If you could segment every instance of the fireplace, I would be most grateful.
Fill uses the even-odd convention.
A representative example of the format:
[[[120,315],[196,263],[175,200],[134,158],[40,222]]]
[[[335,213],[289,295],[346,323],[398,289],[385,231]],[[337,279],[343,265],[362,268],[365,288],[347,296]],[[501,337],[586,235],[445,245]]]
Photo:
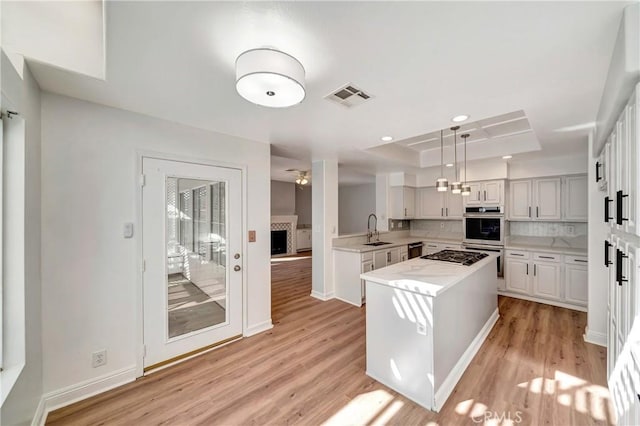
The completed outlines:
[[[288,253],[287,246],[287,230],[271,230],[271,255],[284,254]]]

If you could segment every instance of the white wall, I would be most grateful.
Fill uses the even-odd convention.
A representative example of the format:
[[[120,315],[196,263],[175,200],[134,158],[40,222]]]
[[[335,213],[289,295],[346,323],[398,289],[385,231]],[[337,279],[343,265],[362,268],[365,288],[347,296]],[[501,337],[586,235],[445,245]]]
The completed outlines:
[[[587,173],[588,159],[587,145],[585,145],[584,151],[575,153],[575,155],[538,159],[526,161],[510,161],[509,166],[509,179],[515,179],[548,176],[554,176]]]
[[[10,99],[12,105],[26,121],[26,140],[25,153],[26,157],[25,194],[25,256],[27,263],[25,270],[26,356],[26,363],[23,371],[0,411],[0,423],[9,425],[30,423],[42,394],[42,330],[41,307],[40,233],[41,225],[41,178],[40,174],[41,156],[40,99],[40,89],[26,66],[23,73],[24,80],[20,79],[8,60],[2,55],[2,73],[1,86],[3,94]]]
[[[604,194],[598,190],[595,180],[595,160],[588,160],[594,167],[588,167],[588,307],[587,328],[585,336],[585,340],[605,346],[608,330],[607,306],[608,294],[608,270],[604,265],[604,241],[607,237],[610,227],[604,223],[603,210]],[[591,135],[589,157],[591,157],[595,143]]]
[[[376,213],[376,186],[374,182],[370,184],[339,186],[339,192],[338,208],[339,216],[338,220],[339,226],[339,235],[367,232],[367,219],[370,213]]]
[[[136,266],[138,233],[131,239],[124,239],[122,233],[123,223],[136,221],[136,150],[145,150],[213,161],[240,162],[247,166],[247,225],[249,230],[256,230],[257,242],[248,244],[248,251],[245,255],[248,269],[246,327],[254,331],[271,326],[270,310],[270,145],[249,141],[48,93],[42,93],[42,296],[44,301],[42,309],[44,368],[44,392],[52,392],[132,368],[137,363],[141,347],[137,345],[137,314],[141,309],[136,297],[138,271]],[[91,368],[91,352],[102,348],[107,350],[107,366]],[[135,230],[142,228],[137,222]]]
[[[312,188],[310,185],[306,185],[302,187],[296,187],[295,194],[295,213],[298,217],[298,225],[306,225],[311,226],[312,222]]]
[[[277,181],[271,180],[271,215],[294,215],[296,207],[295,194],[295,183]]]

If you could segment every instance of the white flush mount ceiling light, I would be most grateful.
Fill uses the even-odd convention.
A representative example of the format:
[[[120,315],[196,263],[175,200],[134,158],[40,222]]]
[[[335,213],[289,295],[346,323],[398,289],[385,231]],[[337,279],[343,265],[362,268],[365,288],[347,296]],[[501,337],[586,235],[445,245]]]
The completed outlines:
[[[466,121],[470,117],[467,115],[457,115],[451,119],[452,122],[456,122],[457,123]]]
[[[381,137],[381,140],[387,142],[392,141],[393,139],[393,137],[389,136],[385,136]]]
[[[512,157],[512,155],[506,155],[501,157],[504,159],[511,159]]]
[[[262,106],[279,108],[292,106],[301,102],[305,97],[305,70],[301,63],[294,57],[278,50],[266,48],[247,50],[236,59],[236,90],[242,97],[251,102]]]

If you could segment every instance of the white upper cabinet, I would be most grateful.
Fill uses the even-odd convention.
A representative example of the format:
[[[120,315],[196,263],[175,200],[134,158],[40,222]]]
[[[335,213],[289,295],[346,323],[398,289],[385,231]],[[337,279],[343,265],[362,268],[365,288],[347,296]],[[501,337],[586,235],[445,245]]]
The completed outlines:
[[[536,201],[535,206],[535,218],[538,220],[560,220],[562,215],[561,204],[561,178],[547,178],[534,180],[534,197]]]
[[[563,219],[575,221],[587,221],[588,216],[587,181],[587,176],[572,176],[564,178],[562,192],[563,193],[564,213]]]
[[[404,186],[392,186],[390,189],[390,202],[391,210],[390,219],[411,219],[415,217],[415,195],[416,191],[415,188]]]
[[[503,205],[503,181],[499,180],[497,181],[491,181],[483,183],[483,203],[487,205]]]
[[[442,218],[443,212],[443,197],[442,193],[438,192],[435,187],[417,188],[417,200],[418,210],[417,215],[419,218],[430,219],[438,219]]]
[[[435,187],[427,187],[416,189],[417,199],[417,210],[416,217],[423,219],[461,219],[463,211],[462,202],[462,198],[460,194],[453,194],[449,191],[439,193]]]
[[[479,181],[474,183],[470,183],[469,185],[471,189],[471,193],[464,201],[466,206],[480,206],[482,203],[482,185]]]
[[[511,181],[509,187],[509,198],[508,215],[511,220],[531,220],[532,192],[532,183],[529,179],[523,181]]]
[[[445,201],[445,214],[447,218],[452,219],[461,219],[463,215],[463,197],[459,194],[454,194],[450,192],[452,191],[447,191],[445,196],[443,197]]]
[[[477,206],[499,206],[504,205],[504,180],[494,180],[496,181],[475,182],[469,183],[471,190],[470,196],[463,197],[464,206],[474,207]]]
[[[626,168],[623,174],[622,191],[623,189],[623,213],[628,220],[624,221],[625,232],[640,235],[637,224],[638,220],[638,207],[640,203],[638,200],[638,169],[640,158],[638,147],[638,131],[637,127],[639,111],[638,105],[638,101],[640,86],[637,87],[636,93],[631,99],[625,110],[625,120],[626,118],[624,147]]]

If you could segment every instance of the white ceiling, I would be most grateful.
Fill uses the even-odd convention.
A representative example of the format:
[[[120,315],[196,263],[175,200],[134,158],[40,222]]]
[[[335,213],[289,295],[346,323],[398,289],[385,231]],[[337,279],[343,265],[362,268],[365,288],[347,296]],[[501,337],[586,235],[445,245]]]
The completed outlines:
[[[403,163],[361,151],[384,143],[379,138],[388,134],[399,140],[450,127],[453,115],[468,114],[473,121],[521,110],[525,113],[545,155],[552,156],[583,149],[589,125],[594,123],[623,7],[629,2],[350,2],[106,2],[106,82],[37,63],[29,64],[42,89],[194,126],[272,144],[272,154],[308,163],[313,159],[335,158],[365,181],[377,171],[405,170]],[[263,46],[274,47],[297,57],[306,68],[307,96],[302,104],[286,109],[269,109],[248,103],[235,92],[234,60],[242,51]],[[350,109],[322,98],[348,82],[374,96],[371,100]]]

